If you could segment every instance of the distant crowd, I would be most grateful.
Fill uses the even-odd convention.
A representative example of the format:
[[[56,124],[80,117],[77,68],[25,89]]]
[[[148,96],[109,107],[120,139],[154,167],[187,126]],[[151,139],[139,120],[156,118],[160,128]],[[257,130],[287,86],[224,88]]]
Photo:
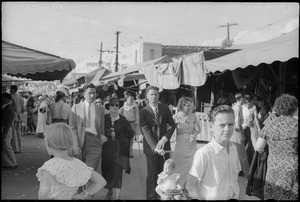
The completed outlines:
[[[202,127],[195,113],[195,103],[191,97],[181,96],[176,107],[159,102],[159,89],[154,86],[147,86],[144,100],[139,93],[126,91],[121,99],[114,93],[102,99],[96,93],[96,88],[91,82],[72,97],[65,88],[56,89],[55,95],[41,94],[33,97],[32,92],[18,93],[18,86],[12,85],[9,93],[2,93],[2,169],[17,169],[16,154],[22,152],[22,136],[31,135],[45,139],[49,159],[37,170],[37,178],[40,182],[38,199],[93,199],[94,195],[103,188],[108,190],[105,200],[121,199],[122,181],[123,171],[131,174],[130,158],[134,158],[133,143],[142,143],[147,162],[146,191],[146,200],[186,199],[218,200],[240,199],[240,189],[237,176],[244,176],[248,180],[246,194],[256,196],[261,199],[290,200],[298,200],[298,101],[296,97],[288,94],[283,94],[277,97],[274,102],[264,99],[258,95],[245,92],[237,92],[231,98],[222,92],[209,113],[212,135],[211,140],[198,150],[196,138]],[[171,151],[171,138],[176,138],[174,151]]]

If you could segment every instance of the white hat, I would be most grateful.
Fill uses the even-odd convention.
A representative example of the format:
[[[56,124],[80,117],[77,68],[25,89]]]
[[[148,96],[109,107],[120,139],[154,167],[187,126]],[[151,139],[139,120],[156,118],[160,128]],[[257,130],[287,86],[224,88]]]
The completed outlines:
[[[66,97],[67,96],[69,95],[66,89],[64,88],[60,88],[56,90],[59,91],[60,91],[64,93]]]

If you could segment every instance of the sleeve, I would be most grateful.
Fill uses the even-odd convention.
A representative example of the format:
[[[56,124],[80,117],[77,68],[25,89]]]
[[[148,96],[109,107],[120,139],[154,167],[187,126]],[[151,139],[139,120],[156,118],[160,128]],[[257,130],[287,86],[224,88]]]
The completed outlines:
[[[154,150],[156,146],[157,142],[152,138],[150,132],[151,134],[150,129],[148,125],[147,116],[148,118],[147,113],[147,111],[145,110],[141,110],[140,113],[140,125],[142,133],[145,138],[151,149],[152,150]]]
[[[195,177],[198,178],[199,182],[201,181],[204,175],[207,168],[207,162],[208,160],[204,152],[200,149],[195,153],[192,165],[190,170],[189,173],[190,174]]]
[[[171,110],[170,112],[168,105],[167,107],[166,105],[166,110],[167,122],[168,125],[171,126],[167,131],[165,135],[166,136],[168,140],[170,140],[176,128],[176,125],[172,116]]]
[[[274,125],[270,124],[266,124],[262,129],[263,130],[259,131],[259,137],[267,140],[268,138],[269,133],[272,131],[272,126]]]
[[[77,117],[76,110],[76,105],[72,105],[74,106],[71,108],[70,114],[69,125],[73,132],[74,138],[74,148],[79,146],[78,143],[78,138],[77,123],[77,119],[76,115]]]
[[[196,115],[197,114],[194,114],[195,124],[195,129],[194,129],[196,134],[200,133],[201,131],[201,125]]]

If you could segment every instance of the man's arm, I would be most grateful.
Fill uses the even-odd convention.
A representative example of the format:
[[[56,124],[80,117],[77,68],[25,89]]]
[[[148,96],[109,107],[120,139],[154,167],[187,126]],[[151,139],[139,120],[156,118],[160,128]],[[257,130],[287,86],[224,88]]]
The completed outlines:
[[[190,174],[187,175],[186,188],[191,198],[200,200],[204,200],[204,199],[201,195],[198,190],[198,179],[194,176],[193,176]]]
[[[151,136],[149,127],[147,121],[147,116],[149,116],[149,115],[146,110],[141,110],[140,113],[140,125],[142,133],[144,136],[151,149],[154,151],[154,150],[156,146],[156,142]]]

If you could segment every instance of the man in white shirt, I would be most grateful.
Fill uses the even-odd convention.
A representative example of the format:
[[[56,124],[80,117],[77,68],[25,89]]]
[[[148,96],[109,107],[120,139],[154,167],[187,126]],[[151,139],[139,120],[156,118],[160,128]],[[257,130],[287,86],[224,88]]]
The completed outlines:
[[[239,199],[240,190],[238,182],[238,174],[241,168],[236,146],[230,142],[230,139],[233,134],[235,122],[234,119],[234,111],[229,105],[220,105],[211,112],[211,125],[213,133],[213,137],[211,141],[195,153],[193,163],[188,175],[186,187],[190,195],[193,199],[206,200],[220,200]]]
[[[243,118],[242,103],[243,105],[243,96],[241,93],[237,93],[236,92],[235,97],[236,102],[234,103],[232,107],[234,111],[235,118],[235,122],[234,131],[232,136],[230,140],[237,148],[238,153],[243,173],[246,178],[248,177],[250,166],[249,168],[248,157],[245,148],[245,138],[243,129],[242,125],[244,121]]]
[[[87,165],[91,167],[95,170],[100,170],[101,175],[101,163],[102,147],[103,143],[108,140],[104,134],[104,108],[100,106],[95,104],[96,94],[96,87],[92,83],[86,86],[84,93],[85,101],[81,102],[77,104],[73,105],[70,118],[69,124],[74,134],[74,147],[73,151],[75,156],[82,155],[83,160]]]

